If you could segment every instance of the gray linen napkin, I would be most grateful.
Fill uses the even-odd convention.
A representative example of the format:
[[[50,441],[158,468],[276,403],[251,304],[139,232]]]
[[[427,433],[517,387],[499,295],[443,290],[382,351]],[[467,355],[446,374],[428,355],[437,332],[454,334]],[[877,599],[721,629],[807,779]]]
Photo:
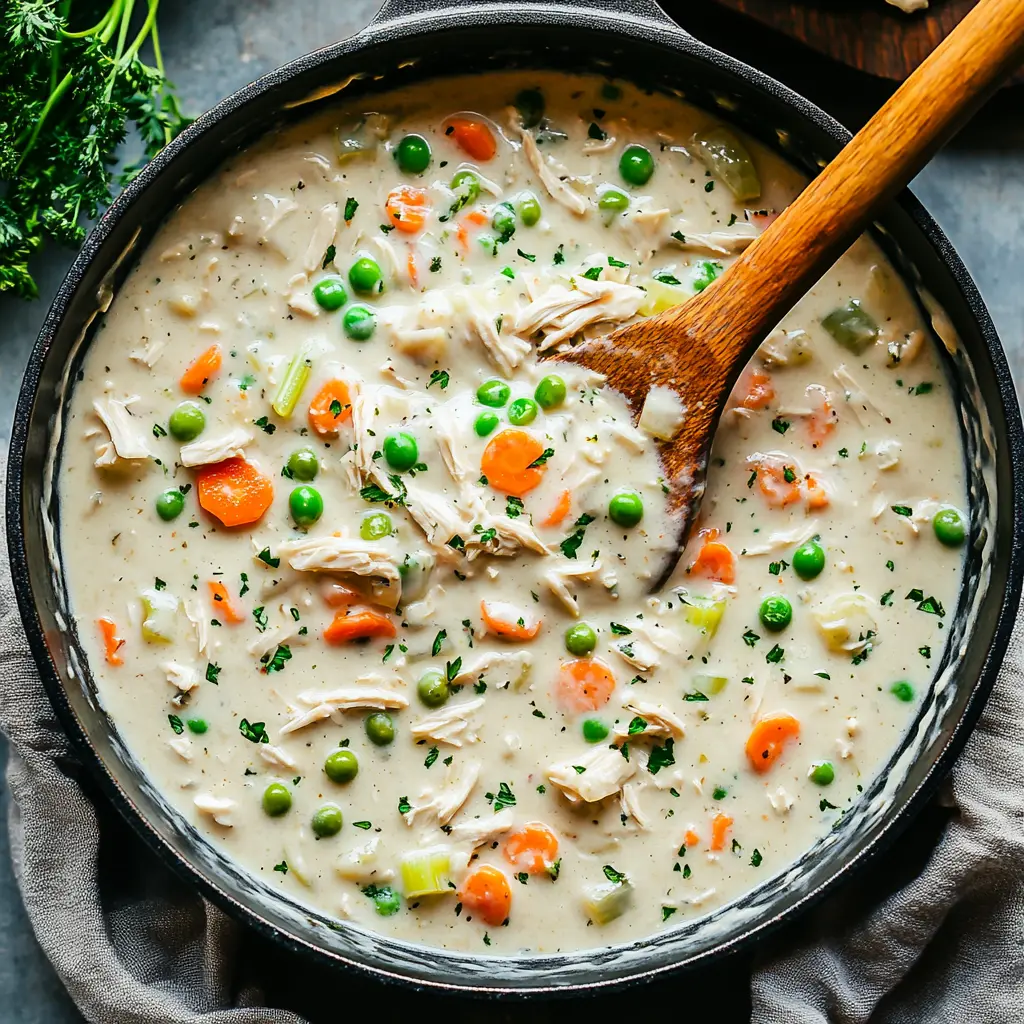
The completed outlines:
[[[154,858],[138,856],[140,845],[93,788],[54,716],[28,650],[10,580],[5,532],[0,531],[0,726],[12,742],[7,777],[11,800],[9,825],[15,872],[36,937],[83,1014],[95,1024],[306,1024],[307,1017],[264,1005],[263,980],[301,971],[282,953],[255,952],[245,930],[175,879]],[[843,890],[772,946],[775,955],[755,968],[752,983],[753,1020],[770,1024],[957,1021],[968,1011],[977,1022],[1024,1022],[1024,763],[1019,738],[1024,716],[1024,624],[1018,622],[1004,667],[982,719],[952,775],[953,816],[922,871],[880,902],[865,901],[857,884]],[[332,1021],[346,1008],[374,1005],[377,992],[346,981],[344,1003],[336,1002],[336,978],[331,985]],[[673,1002],[687,979],[650,990],[651,1005]],[[433,1017],[430,997],[413,996],[403,1014]],[[530,1013],[535,1022],[565,1019],[566,1003]],[[728,966],[703,978],[715,989],[727,979]],[[493,1005],[485,1012],[489,1020],[520,1018]],[[635,1004],[635,994],[604,1001],[607,1008]],[[292,996],[274,1000],[309,1004],[293,987]],[[383,1018],[394,1019],[398,1004],[391,998]],[[448,1004],[446,1019],[469,1019]],[[323,988],[323,976],[299,989]],[[691,991],[686,1004],[693,1007],[699,992]]]

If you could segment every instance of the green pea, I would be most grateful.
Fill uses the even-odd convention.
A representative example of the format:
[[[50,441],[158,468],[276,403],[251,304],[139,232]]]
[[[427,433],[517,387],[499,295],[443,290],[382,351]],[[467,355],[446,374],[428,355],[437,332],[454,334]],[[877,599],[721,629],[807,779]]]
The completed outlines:
[[[477,400],[483,405],[495,408],[503,407],[507,402],[510,396],[510,386],[505,382],[498,379],[491,379],[481,384],[476,393]]]
[[[485,437],[492,433],[499,423],[499,418],[497,414],[491,411],[484,411],[478,415],[474,423],[474,429],[477,435],[481,437]]]
[[[283,815],[292,807],[292,796],[288,789],[280,783],[271,783],[266,789],[262,797],[262,806],[264,811],[268,816],[275,817]]]
[[[646,184],[654,173],[654,160],[649,150],[642,146],[634,144],[627,147],[620,158],[619,169],[623,178],[627,183],[638,186]]]
[[[370,541],[390,536],[393,529],[391,518],[384,512],[374,512],[365,515],[360,524],[360,537],[364,540]]]
[[[465,169],[457,172],[451,180],[450,188],[461,197],[465,197],[465,205],[472,203],[478,198],[481,190],[481,183],[478,175],[471,171]]]
[[[365,729],[368,737],[375,745],[382,746],[390,744],[395,739],[395,727],[392,717],[384,712],[376,712],[369,715],[365,721]]]
[[[538,89],[524,89],[517,94],[514,104],[520,115],[522,125],[527,128],[536,127],[541,121],[544,115],[545,107],[545,101],[542,92]]]
[[[157,496],[155,503],[157,514],[165,521],[173,521],[184,509],[184,496],[176,489],[170,489]]]
[[[321,517],[323,513],[323,499],[317,490],[307,485],[303,485],[292,490],[289,499],[289,508],[294,522],[301,527],[308,527],[316,523]]]
[[[368,308],[361,305],[353,305],[345,312],[342,322],[344,331],[347,337],[354,341],[366,341],[374,334],[376,326],[376,315]]]
[[[618,188],[608,186],[601,194],[598,203],[599,209],[608,216],[623,213],[629,208],[630,202],[629,196]]]
[[[358,761],[355,754],[347,749],[339,749],[332,752],[326,759],[324,763],[324,770],[330,780],[337,783],[346,783],[352,781],[358,773]]]
[[[205,427],[205,414],[202,409],[196,402],[186,401],[179,404],[171,413],[168,424],[169,431],[176,440],[186,443],[196,439]]]
[[[628,528],[636,526],[641,520],[643,516],[643,502],[641,497],[638,493],[631,491],[621,491],[613,496],[609,503],[609,517],[617,525]]]
[[[933,530],[938,540],[943,544],[950,547],[960,546],[964,541],[966,533],[964,516],[958,509],[950,507],[938,511],[933,518]]]
[[[507,203],[501,203],[496,207],[492,216],[491,226],[494,231],[498,233],[500,241],[505,242],[514,235],[516,228],[516,218],[514,210]]]
[[[383,454],[389,466],[398,471],[406,471],[416,465],[419,456],[417,440],[408,432],[399,432],[387,436],[383,443]]]
[[[606,739],[609,734],[609,728],[601,719],[591,718],[583,721],[582,726],[582,731],[584,739],[589,743],[596,743]]]
[[[525,226],[530,227],[535,226],[541,218],[542,212],[538,198],[531,192],[527,191],[520,194],[517,201],[517,211],[521,220]]]
[[[191,732],[197,735],[205,734],[208,730],[208,724],[203,718],[191,718],[193,719],[188,719],[186,724]]]
[[[532,399],[523,397],[512,401],[508,410],[508,418],[511,423],[518,426],[528,425],[534,421],[538,413],[538,404]]]
[[[318,838],[326,838],[336,835],[341,830],[343,823],[342,811],[336,805],[328,804],[319,808],[314,814],[311,821],[311,829]]]
[[[807,541],[795,550],[792,557],[792,563],[794,570],[802,579],[807,580],[815,578],[823,571],[825,564],[825,553],[823,548],[816,538]]]
[[[597,646],[597,635],[593,627],[586,623],[581,622],[573,625],[566,631],[564,640],[567,651],[575,656],[584,656],[590,654]]]
[[[835,773],[833,765],[829,761],[824,761],[812,765],[809,775],[810,779],[818,785],[823,786],[829,785],[834,781]]]
[[[889,691],[899,700],[903,702],[909,702],[913,701],[915,695],[913,686],[906,680],[894,682]]]
[[[425,672],[419,679],[417,683],[417,691],[419,698],[427,707],[436,708],[446,703],[450,695],[450,689],[445,675],[434,668]]]
[[[400,169],[404,172],[412,174],[419,174],[425,171],[431,162],[431,151],[429,143],[423,136],[416,134],[408,134],[400,141],[395,151],[395,157]]]
[[[385,917],[392,916],[400,910],[401,904],[401,897],[389,886],[369,886],[363,891],[372,897],[377,914]]]
[[[312,291],[315,300],[321,308],[330,311],[335,311],[343,306],[347,300],[347,293],[340,277],[333,276],[322,279],[315,284]]]
[[[759,609],[759,617],[762,624],[766,629],[775,632],[783,630],[790,624],[792,617],[792,606],[788,599],[781,595],[769,595],[763,599]]]
[[[559,406],[564,402],[567,392],[565,382],[559,375],[546,375],[538,384],[535,390],[535,398],[538,404],[545,410]]]
[[[293,479],[308,482],[312,481],[317,475],[319,468],[319,458],[311,448],[302,448],[291,453],[287,463],[287,468]]]
[[[371,256],[361,256],[353,263],[348,272],[349,281],[354,290],[362,294],[379,293],[382,289],[382,273],[379,265]]]

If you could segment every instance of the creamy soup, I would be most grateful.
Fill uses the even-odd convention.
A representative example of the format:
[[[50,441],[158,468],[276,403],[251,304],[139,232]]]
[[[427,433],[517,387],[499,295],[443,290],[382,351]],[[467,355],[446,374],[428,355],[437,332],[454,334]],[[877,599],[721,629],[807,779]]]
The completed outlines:
[[[275,134],[228,162],[170,216],[104,316],[74,390],[60,473],[62,547],[77,623],[104,706],[153,781],[191,825],[265,883],[349,926],[478,954],[548,953],[636,940],[735,900],[788,866],[849,812],[905,731],[938,663],[959,587],[965,498],[958,427],[941,362],[905,288],[872,240],[861,238],[769,338],[741,378],[717,436],[701,518],[669,584],[648,593],[673,543],[656,443],[678,431],[683,410],[673,395],[652,394],[637,422],[594,373],[554,358],[560,349],[681,301],[709,286],[803,185],[796,171],[701,110],[601,79],[537,74],[455,79],[348,105]]]

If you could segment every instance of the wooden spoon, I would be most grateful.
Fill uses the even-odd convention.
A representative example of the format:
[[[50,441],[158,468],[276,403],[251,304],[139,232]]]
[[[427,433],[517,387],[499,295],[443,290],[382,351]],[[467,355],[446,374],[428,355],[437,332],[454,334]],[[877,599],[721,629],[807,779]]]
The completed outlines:
[[[734,262],[719,280],[686,303],[556,355],[604,374],[609,386],[622,393],[638,416],[652,387],[661,386],[678,393],[686,413],[681,431],[672,441],[658,444],[670,492],[669,510],[680,519],[675,550],[651,589],[658,590],[674,569],[700,507],[711,444],[721,413],[739,374],[766,336],[866,227],[877,208],[907,184],[942,144],[948,141],[1016,65],[1024,42],[1024,0],[982,0],[805,190]]]

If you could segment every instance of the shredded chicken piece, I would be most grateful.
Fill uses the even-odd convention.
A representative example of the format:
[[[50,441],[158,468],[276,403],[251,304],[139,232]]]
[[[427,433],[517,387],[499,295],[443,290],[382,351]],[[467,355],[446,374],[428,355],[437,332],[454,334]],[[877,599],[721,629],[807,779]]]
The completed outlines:
[[[844,396],[848,405],[852,408],[860,424],[864,426],[870,425],[872,412],[887,423],[888,419],[879,407],[870,397],[846,368],[845,364],[841,364],[838,368],[833,371],[833,377],[844,387]]]
[[[586,199],[567,185],[551,167],[540,152],[533,134],[521,126],[518,111],[509,107],[509,123],[513,132],[517,133],[521,141],[522,149],[527,161],[536,174],[543,187],[554,200],[578,216],[585,215],[590,205]]]
[[[354,882],[363,883],[376,880],[387,881],[394,877],[394,872],[390,869],[378,869],[378,849],[381,839],[375,835],[365,843],[349,851],[340,858],[335,867],[336,873],[342,878]]]
[[[773,792],[766,793],[769,802],[776,814],[782,816],[788,814],[794,803],[794,799],[781,785]]]
[[[474,743],[479,741],[478,729],[480,725],[477,713],[484,704],[484,698],[480,697],[469,701],[450,703],[435,711],[413,722],[411,726],[411,733],[415,741],[426,740],[448,744],[455,747],[462,747],[464,743]]]
[[[524,548],[542,555],[550,555],[549,549],[541,540],[525,517],[511,518],[504,516],[494,516],[484,512],[478,523],[482,527],[480,532],[475,531],[465,538],[467,556],[472,560],[481,550],[496,556],[512,556]]]
[[[166,339],[158,338],[144,338],[140,340],[144,343],[142,348],[132,350],[130,354],[131,359],[152,369],[159,360],[167,343]]]
[[[427,487],[410,478],[404,482],[407,489],[406,506],[413,520],[419,525],[431,547],[444,554],[449,554],[448,541],[457,534],[465,538],[472,534],[473,522],[472,514],[468,508],[459,508]]]
[[[649,829],[650,819],[643,812],[640,806],[639,795],[643,788],[642,782],[632,781],[625,784],[620,791],[620,805],[623,813],[633,818],[639,828],[645,831]]]
[[[633,761],[627,761],[617,749],[602,746],[589,750],[575,759],[551,765],[546,771],[546,776],[571,804],[582,802],[593,803],[620,792],[624,784],[635,774],[636,766]],[[584,772],[576,772],[577,767],[583,768]]]
[[[182,693],[187,693],[199,684],[199,673],[194,667],[183,665],[176,662],[170,661],[159,664],[160,669],[164,672],[169,683]]]
[[[206,655],[210,653],[208,617],[196,603],[187,600],[183,603],[186,616],[195,629],[197,645],[197,651],[199,655]]]
[[[101,445],[97,450],[96,466],[109,465],[118,459],[137,460],[152,458],[152,454],[147,442],[145,425],[133,417],[130,411],[130,406],[139,400],[136,395],[122,399],[110,398],[101,398],[93,400],[93,409],[107,431],[110,439],[109,446]]]
[[[182,465],[190,468],[195,466],[219,463],[228,459],[243,456],[245,447],[252,442],[253,436],[249,431],[238,427],[234,427],[219,435],[207,437],[194,441],[181,447],[179,459]]]
[[[671,239],[677,246],[685,251],[695,252],[710,255],[729,255],[741,252],[751,244],[760,233],[754,225],[744,221],[738,221],[731,229],[706,233],[691,233],[687,228],[686,222],[679,223],[675,229],[684,237],[681,242],[675,233],[670,234]]]
[[[683,722],[663,704],[632,699],[623,702],[623,708],[642,718],[647,724],[641,735],[645,737],[671,737],[678,740],[684,738],[685,730]],[[616,736],[624,738],[628,737],[628,726],[619,726],[616,730]]]
[[[531,654],[523,649],[516,651],[497,651],[484,654],[472,662],[463,666],[450,682],[450,686],[461,686],[476,682],[482,678],[487,679],[495,689],[506,683],[517,689],[528,677],[532,668],[533,659]]]
[[[545,572],[542,577],[551,592],[574,617],[580,616],[576,595],[569,589],[570,582],[592,583],[601,576],[602,568],[600,560],[588,565],[574,560],[563,559],[552,568]]]
[[[319,318],[321,310],[312,295],[307,274],[301,273],[289,278],[287,290],[282,295],[289,309],[311,318]]]
[[[261,758],[269,765],[291,771],[297,771],[299,766],[292,756],[282,748],[271,744],[258,744],[258,750]]]
[[[318,706],[324,704],[340,710],[400,710],[409,707],[409,700],[401,690],[404,684],[400,678],[396,676],[391,679],[390,684],[381,676],[375,674],[357,678],[352,685],[340,687],[332,690],[310,690],[301,692],[296,696],[299,702],[308,706]]]
[[[478,301],[468,292],[463,292],[458,303],[464,313],[464,321],[469,342],[480,344],[497,370],[505,376],[510,376],[532,350],[529,342],[515,335],[499,331],[495,317],[486,311]]]
[[[514,820],[512,812],[507,808],[487,818],[476,818],[453,826],[449,834],[449,838],[453,843],[464,844],[474,849],[484,844],[492,842],[509,831],[513,828]]]
[[[388,549],[359,539],[331,536],[312,537],[286,542],[278,547],[278,553],[295,571],[319,571],[354,574],[359,576],[380,578],[400,591],[401,578],[392,553]]]
[[[439,825],[447,825],[468,799],[478,781],[481,765],[479,761],[459,759],[448,766],[439,792],[434,794],[429,790],[403,816],[408,826],[413,826],[421,815],[426,817],[435,816]]]
[[[191,762],[193,758],[193,745],[191,740],[188,736],[182,735],[168,741],[168,746],[183,760],[187,762]]]
[[[193,803],[199,812],[210,817],[218,824],[225,827],[233,827],[234,823],[231,816],[237,805],[233,799],[218,797],[208,793],[202,793],[195,797]]]
[[[816,524],[800,524],[787,530],[778,530],[769,535],[765,543],[746,547],[740,552],[744,556],[750,556],[763,555],[802,544],[802,543],[821,531]]]
[[[338,225],[339,215],[339,207],[337,202],[324,205],[317,216],[303,261],[303,266],[307,274],[311,274],[321,266],[325,253],[334,240]]]
[[[642,672],[651,672],[660,665],[660,654],[654,646],[643,639],[630,637],[612,645],[612,649],[631,666]]]
[[[813,353],[810,336],[803,330],[786,331],[777,327],[768,336],[757,351],[758,357],[769,367],[782,367],[802,364],[811,360]]]

